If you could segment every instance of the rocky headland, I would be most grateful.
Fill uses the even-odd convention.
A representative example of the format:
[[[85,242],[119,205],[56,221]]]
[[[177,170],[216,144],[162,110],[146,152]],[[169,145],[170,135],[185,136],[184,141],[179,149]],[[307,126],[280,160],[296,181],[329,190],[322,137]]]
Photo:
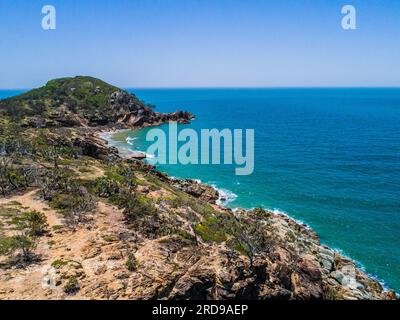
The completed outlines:
[[[156,125],[170,121],[189,122],[194,116],[186,112],[161,114],[131,94],[91,77],[77,77],[49,81],[46,86],[0,102],[0,299],[303,299],[396,299],[395,293],[384,289],[381,284],[356,267],[354,262],[320,243],[318,236],[310,228],[283,215],[260,209],[233,211],[217,204],[219,195],[215,189],[192,180],[183,180],[172,178],[146,163],[136,159],[126,159],[97,134],[102,131]]]

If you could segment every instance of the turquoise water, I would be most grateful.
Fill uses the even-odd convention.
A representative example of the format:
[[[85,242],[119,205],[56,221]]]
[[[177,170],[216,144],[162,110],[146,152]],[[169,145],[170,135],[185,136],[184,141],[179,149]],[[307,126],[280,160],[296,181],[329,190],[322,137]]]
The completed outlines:
[[[27,91],[28,90],[0,90],[0,99],[2,99],[17,95],[23,93]]]
[[[179,127],[192,129],[255,128],[255,172],[249,176],[236,176],[232,165],[163,165],[158,168],[176,177],[195,178],[224,190],[228,197],[228,206],[249,208],[261,206],[282,211],[310,225],[320,235],[322,242],[340,250],[360,263],[368,273],[375,275],[390,287],[400,291],[400,89],[216,89],[133,90],[141,99],[157,105],[157,110],[164,113],[184,108],[196,115],[196,120],[189,125]],[[145,141],[147,129],[131,133],[127,142],[121,143],[133,149],[146,150],[150,143]]]
[[[384,281],[386,285],[400,292],[400,89],[153,89],[134,90],[140,99],[157,105],[157,110],[164,113],[183,108],[196,114],[196,120],[179,128],[207,129],[240,128],[255,128],[255,172],[249,176],[235,176],[234,166],[220,165],[162,165],[159,169],[177,177],[196,178],[224,190],[228,197],[228,206],[249,208],[261,206],[282,211],[295,218],[308,224],[320,235],[322,242],[341,251],[357,261],[371,274]],[[146,129],[129,133],[129,139],[114,143],[133,149],[146,150],[149,144],[145,139]],[[0,91],[0,97],[19,93]]]

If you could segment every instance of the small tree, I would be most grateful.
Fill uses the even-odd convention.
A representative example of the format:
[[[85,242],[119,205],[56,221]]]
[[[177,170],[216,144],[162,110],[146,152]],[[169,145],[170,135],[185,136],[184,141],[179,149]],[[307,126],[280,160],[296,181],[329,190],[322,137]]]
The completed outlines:
[[[34,158],[37,158],[37,162],[41,163],[43,159],[48,162],[52,163],[54,168],[58,168],[60,163],[60,159],[63,157],[70,157],[74,156],[74,152],[71,147],[67,146],[68,145],[63,145],[62,141],[56,141],[50,137],[42,130],[39,135],[35,141],[32,145],[32,149],[35,156]]]
[[[87,213],[95,209],[96,203],[94,198],[87,190],[84,186],[72,185],[70,189],[63,192],[54,194],[50,200],[50,205],[54,208],[60,210],[64,217],[66,224],[70,227],[75,231],[77,225],[81,222],[85,222]]]
[[[1,234],[0,237],[0,255],[6,255],[10,254],[15,251],[15,242],[13,237],[5,237],[4,234]]]
[[[123,213],[125,218],[128,222],[134,222],[138,219],[146,217],[153,216],[156,214],[156,209],[150,200],[141,195],[139,195],[133,192],[127,192],[125,193],[122,189],[117,199],[114,199],[119,207],[119,208],[123,209]]]
[[[37,237],[41,236],[45,233],[46,229],[48,226],[46,217],[43,213],[36,211],[30,211],[25,213],[24,213],[21,220],[21,226],[28,231],[29,236],[33,237]]]
[[[32,255],[33,250],[37,247],[38,237],[44,233],[47,226],[46,219],[43,213],[36,211],[29,211],[31,212],[26,212],[12,219],[10,223],[12,226],[11,230],[15,232],[14,236],[6,237],[2,237],[0,241],[0,254],[11,254],[17,251],[21,251],[22,255],[24,261],[29,261]]]
[[[53,168],[47,171],[42,175],[41,184],[42,188],[41,189],[41,193],[42,197],[46,200],[52,200],[55,194],[65,192],[70,192],[74,188],[76,183],[72,179],[71,174],[67,171],[60,168]]]
[[[3,196],[5,196],[9,190],[10,189],[9,176],[11,169],[11,161],[9,158],[5,157],[0,157],[0,191]]]
[[[80,187],[79,190],[74,207],[72,211],[73,213],[76,217],[77,222],[83,222],[85,219],[85,215],[90,212],[94,210],[96,206],[95,203],[94,199],[90,193],[89,193],[85,187]]]
[[[120,183],[117,181],[110,178],[106,176],[104,176],[97,179],[92,189],[94,193],[100,197],[105,198],[111,197],[119,193],[120,187]]]
[[[230,233],[235,236],[231,241],[234,248],[239,251],[245,254],[249,258],[250,262],[250,267],[253,268],[255,256],[259,253],[265,251],[269,249],[269,242],[267,238],[262,229],[262,225],[253,220],[240,219],[231,229],[234,232]]]

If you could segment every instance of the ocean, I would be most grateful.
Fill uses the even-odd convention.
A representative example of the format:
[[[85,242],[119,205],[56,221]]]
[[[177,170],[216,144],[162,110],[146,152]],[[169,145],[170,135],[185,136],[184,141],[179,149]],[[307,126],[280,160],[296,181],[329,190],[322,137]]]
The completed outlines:
[[[255,129],[255,172],[248,176],[236,176],[234,171],[235,165],[160,165],[158,169],[176,177],[198,179],[219,189],[225,196],[224,204],[232,208],[239,207],[249,208],[262,207],[283,212],[290,216],[307,224],[317,232],[323,242],[353,259],[370,274],[384,282],[386,286],[400,292],[400,89],[360,89],[298,89],[129,89],[141,99],[157,106],[156,111],[167,112],[184,109],[195,114],[196,118],[190,125],[180,125],[179,128],[208,129]],[[116,134],[113,144],[135,150],[146,150],[150,143],[145,141],[147,129]],[[0,92],[0,96],[11,95],[12,91]]]

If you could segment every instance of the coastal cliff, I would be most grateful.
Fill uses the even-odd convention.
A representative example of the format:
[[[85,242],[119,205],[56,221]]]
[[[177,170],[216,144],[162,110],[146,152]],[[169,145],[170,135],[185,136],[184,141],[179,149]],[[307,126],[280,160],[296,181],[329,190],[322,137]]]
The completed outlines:
[[[192,180],[183,180],[172,178],[141,161],[122,157],[117,149],[110,146],[96,135],[103,130],[144,127],[174,121],[186,123],[194,117],[188,112],[161,114],[154,111],[154,107],[146,104],[127,92],[90,77],[76,77],[49,81],[46,86],[0,102],[0,299],[277,299],[396,299],[395,293],[384,289],[381,284],[356,267],[354,262],[320,243],[318,236],[308,227],[285,216],[262,209],[233,211],[217,204],[219,195],[215,189]]]

